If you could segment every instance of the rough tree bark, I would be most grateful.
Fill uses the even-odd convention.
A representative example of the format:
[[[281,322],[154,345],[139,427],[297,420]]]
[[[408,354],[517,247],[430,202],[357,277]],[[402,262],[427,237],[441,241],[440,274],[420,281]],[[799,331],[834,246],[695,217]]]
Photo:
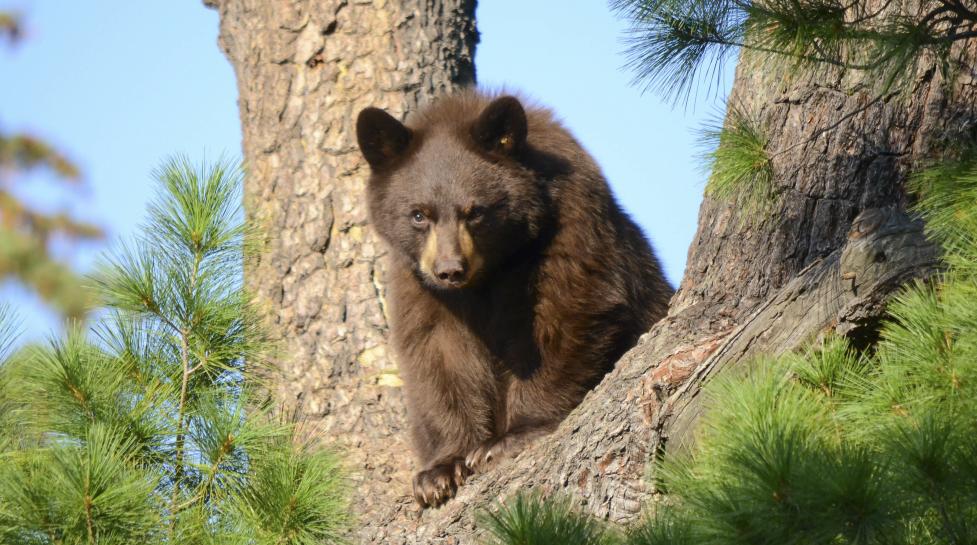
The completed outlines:
[[[653,328],[555,433],[492,472],[475,477],[443,508],[420,513],[408,498],[407,459],[399,392],[384,349],[380,248],[366,225],[361,191],[366,172],[356,153],[350,123],[357,108],[376,103],[400,114],[428,96],[472,80],[473,2],[419,0],[385,3],[220,0],[221,42],[238,74],[250,213],[269,228],[268,251],[248,272],[248,281],[270,308],[287,347],[280,398],[320,423],[320,430],[348,443],[359,477],[360,541],[386,544],[471,543],[477,534],[474,515],[493,502],[529,488],[571,495],[583,510],[618,523],[633,522],[654,495],[647,478],[659,456],[689,442],[701,407],[700,387],[711,375],[760,353],[788,351],[831,330],[863,343],[872,340],[887,297],[906,279],[928,275],[937,265],[936,251],[922,236],[922,226],[906,214],[905,181],[910,170],[945,139],[972,129],[977,118],[977,87],[972,73],[945,83],[934,66],[924,66],[908,93],[868,105],[872,93],[856,76],[788,78],[746,54],[739,64],[731,99],[762,121],[770,140],[778,205],[763,221],[751,221],[728,202],[705,199],[683,281],[666,318]],[[816,132],[837,123],[837,127],[811,139]]]
[[[633,523],[656,497],[649,480],[660,457],[690,444],[702,405],[701,387],[710,376],[759,354],[788,352],[831,331],[847,336],[859,344],[874,340],[887,298],[910,278],[927,276],[939,266],[937,249],[924,238],[921,224],[906,213],[908,198],[904,187],[909,172],[947,139],[972,131],[977,121],[977,87],[971,73],[950,82],[943,81],[935,66],[924,66],[908,92],[878,101],[857,74],[790,78],[749,55],[742,56],[730,100],[763,122],[772,152],[777,203],[774,211],[759,222],[732,203],[706,199],[701,207],[697,234],[691,247],[684,278],[665,319],[655,325],[555,432],[509,463],[469,481],[446,506],[419,514],[398,504],[368,522],[362,536],[371,543],[438,544],[473,543],[477,540],[476,514],[496,501],[526,490],[569,495],[581,510],[620,524]],[[837,123],[837,127],[813,139],[814,134]]]
[[[411,461],[404,426],[404,411],[395,365],[386,355],[382,248],[368,224],[363,193],[368,170],[357,149],[354,128],[356,112],[367,106],[377,106],[401,116],[423,100],[474,82],[475,0],[400,0],[395,2],[352,0],[204,0],[221,14],[219,41],[237,75],[246,170],[245,201],[248,217],[259,224],[266,236],[261,254],[246,266],[246,282],[270,316],[273,333],[280,339],[282,376],[274,379],[274,394],[285,410],[309,423],[316,433],[340,445],[356,478],[354,505],[367,521],[372,511],[397,502],[408,488]]]

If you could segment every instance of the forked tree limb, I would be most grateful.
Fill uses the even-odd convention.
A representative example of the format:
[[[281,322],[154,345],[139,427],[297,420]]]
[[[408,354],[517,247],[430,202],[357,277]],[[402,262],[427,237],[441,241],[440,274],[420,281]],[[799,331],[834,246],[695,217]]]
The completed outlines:
[[[879,308],[907,280],[934,272],[939,262],[934,246],[926,241],[921,224],[895,208],[869,209],[859,215],[844,247],[812,263],[747,317],[741,325],[727,331],[698,338],[688,324],[691,316],[671,315],[655,326],[568,418],[557,431],[507,463],[469,481],[455,499],[440,509],[421,512],[408,503],[400,503],[386,515],[399,522],[368,527],[373,533],[362,537],[375,543],[447,544],[476,542],[478,511],[493,508],[495,502],[530,489],[543,494],[569,494],[579,508],[600,518],[623,524],[635,522],[655,491],[649,485],[652,453],[679,450],[690,438],[702,407],[702,386],[716,373],[761,354],[775,354],[794,350],[825,333],[870,334],[878,327]]]
[[[584,511],[621,524],[635,520],[655,493],[648,485],[658,455],[690,442],[702,403],[701,387],[710,377],[759,353],[787,351],[832,329],[865,344],[871,339],[887,298],[903,280],[932,272],[936,258],[919,229],[903,212],[911,203],[904,186],[910,173],[947,143],[973,137],[977,123],[977,79],[972,42],[954,44],[954,58],[963,68],[947,82],[935,65],[923,66],[902,95],[866,105],[870,85],[861,71],[804,76],[782,68],[761,55],[743,51],[729,101],[757,120],[767,134],[769,150],[784,150],[773,162],[774,211],[754,224],[732,203],[705,199],[683,277],[668,317],[654,327],[556,431],[515,459],[471,480],[445,507],[420,514],[409,496],[412,463],[407,443],[400,382],[386,345],[383,248],[367,222],[363,194],[367,170],[356,147],[351,125],[357,111],[372,104],[400,116],[433,97],[474,82],[474,0],[331,1],[289,0],[204,0],[221,14],[220,44],[236,72],[241,113],[248,218],[267,232],[263,253],[246,266],[246,279],[282,342],[282,376],[273,389],[281,404],[305,418],[325,439],[339,442],[355,475],[353,505],[358,521],[355,542],[391,544],[470,543],[476,540],[475,516],[496,501],[529,489],[569,495]],[[865,9],[879,9],[888,0],[870,0]],[[648,119],[649,131],[670,130]],[[647,178],[667,185],[656,171]]]

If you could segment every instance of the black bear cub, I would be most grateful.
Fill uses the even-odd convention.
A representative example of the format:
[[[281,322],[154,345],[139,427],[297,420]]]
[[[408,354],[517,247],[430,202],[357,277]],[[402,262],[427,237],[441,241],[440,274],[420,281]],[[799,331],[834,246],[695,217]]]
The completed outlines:
[[[666,310],[672,292],[643,233],[619,207],[596,163],[549,111],[534,107],[527,109],[513,96],[492,97],[471,90],[442,98],[411,116],[406,125],[377,108],[366,108],[357,116],[357,142],[372,171],[368,186],[369,213],[375,229],[390,247],[389,302],[392,339],[404,384],[413,443],[421,469],[413,479],[413,494],[422,507],[438,506],[451,498],[467,476],[517,452],[533,439],[552,431]]]

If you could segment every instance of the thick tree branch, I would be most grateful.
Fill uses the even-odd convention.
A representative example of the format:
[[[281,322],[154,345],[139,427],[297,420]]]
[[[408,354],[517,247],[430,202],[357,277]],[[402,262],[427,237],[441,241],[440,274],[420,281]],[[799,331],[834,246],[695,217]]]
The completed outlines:
[[[921,225],[893,207],[867,210],[854,220],[846,245],[802,270],[793,280],[756,308],[741,324],[721,332],[701,334],[688,326],[700,319],[695,307],[671,315],[655,326],[556,432],[502,467],[476,477],[459,490],[458,498],[439,509],[425,511],[419,517],[413,505],[400,503],[385,515],[393,519],[376,534],[365,536],[372,543],[425,543],[438,544],[472,542],[479,510],[493,508],[494,502],[530,489],[549,494],[570,494],[578,498],[576,505],[593,514],[622,524],[635,521],[654,490],[646,485],[645,461],[656,453],[681,449],[690,443],[695,423],[702,410],[702,386],[719,371],[761,354],[789,352],[832,330],[845,334],[876,327],[878,314],[863,310],[876,309],[906,280],[936,270],[939,258],[933,245],[926,241]]]

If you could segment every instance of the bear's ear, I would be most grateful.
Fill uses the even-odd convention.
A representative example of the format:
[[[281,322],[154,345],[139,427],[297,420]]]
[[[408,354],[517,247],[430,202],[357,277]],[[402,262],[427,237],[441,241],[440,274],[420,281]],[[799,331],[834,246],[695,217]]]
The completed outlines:
[[[528,131],[526,114],[520,102],[512,96],[503,96],[491,102],[480,115],[472,127],[472,136],[477,143],[487,150],[510,154],[522,148],[525,143]]]
[[[381,169],[388,166],[405,152],[410,142],[411,136],[410,130],[399,121],[381,109],[369,107],[359,113],[356,126],[358,144],[364,157],[374,170]]]

